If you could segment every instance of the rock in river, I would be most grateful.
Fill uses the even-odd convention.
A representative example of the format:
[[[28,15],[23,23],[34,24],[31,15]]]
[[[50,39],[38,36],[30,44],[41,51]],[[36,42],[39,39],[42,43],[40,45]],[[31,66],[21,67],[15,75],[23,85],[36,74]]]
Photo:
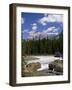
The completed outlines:
[[[52,62],[49,64],[49,70],[53,70],[57,72],[63,72],[63,60],[56,60]]]
[[[30,63],[26,65],[24,72],[31,73],[32,72],[37,71],[37,69],[41,68],[41,64],[38,62],[34,63]]]

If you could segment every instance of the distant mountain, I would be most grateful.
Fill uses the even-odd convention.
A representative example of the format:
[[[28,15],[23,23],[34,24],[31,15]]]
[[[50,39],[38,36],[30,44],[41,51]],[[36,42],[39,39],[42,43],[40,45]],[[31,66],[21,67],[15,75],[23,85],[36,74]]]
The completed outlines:
[[[41,32],[35,31],[33,31],[33,35],[32,33],[28,38],[28,40],[30,40],[34,39],[35,40],[42,39],[46,38],[45,39],[49,38],[47,39],[58,39],[61,32],[62,34],[63,32],[64,31],[60,28],[53,27],[49,28],[48,29]]]

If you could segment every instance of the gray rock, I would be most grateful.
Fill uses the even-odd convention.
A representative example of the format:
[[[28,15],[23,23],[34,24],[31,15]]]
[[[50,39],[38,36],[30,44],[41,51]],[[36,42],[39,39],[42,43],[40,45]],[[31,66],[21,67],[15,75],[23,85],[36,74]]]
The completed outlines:
[[[54,71],[59,72],[63,72],[63,66],[61,65],[56,65],[56,68],[55,66]]]
[[[49,64],[49,70],[53,70],[57,72],[63,72],[63,60],[56,60],[52,62]]]

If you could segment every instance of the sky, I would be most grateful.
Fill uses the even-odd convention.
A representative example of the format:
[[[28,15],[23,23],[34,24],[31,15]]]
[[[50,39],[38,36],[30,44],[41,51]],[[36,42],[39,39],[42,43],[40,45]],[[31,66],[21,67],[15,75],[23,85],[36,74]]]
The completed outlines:
[[[61,14],[57,14],[43,13],[28,13],[22,12],[21,15],[21,25],[22,39],[26,39],[24,40],[29,39],[38,38],[40,35],[41,38],[45,38],[53,36],[59,35],[60,32],[63,32],[63,15]]]

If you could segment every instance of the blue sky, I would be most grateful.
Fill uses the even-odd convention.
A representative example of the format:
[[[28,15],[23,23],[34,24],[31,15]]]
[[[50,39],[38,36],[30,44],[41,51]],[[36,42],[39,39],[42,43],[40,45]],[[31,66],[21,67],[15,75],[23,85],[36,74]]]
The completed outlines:
[[[59,34],[59,33],[63,31],[63,15],[57,14],[53,14],[47,13],[49,14],[45,13],[26,13],[22,12],[21,15],[21,25],[22,35],[22,39],[31,39],[41,36],[42,38],[46,38],[48,36],[55,36]]]

